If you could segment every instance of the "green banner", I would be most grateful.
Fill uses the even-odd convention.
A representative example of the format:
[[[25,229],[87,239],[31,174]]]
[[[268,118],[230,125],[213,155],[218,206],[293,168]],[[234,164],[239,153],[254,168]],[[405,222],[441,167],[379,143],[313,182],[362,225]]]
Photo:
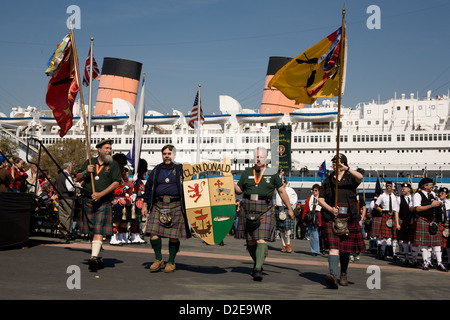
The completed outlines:
[[[291,135],[292,129],[290,125],[279,125],[275,126],[272,126],[270,136],[271,134],[271,164],[273,168],[277,168],[283,170],[286,176],[290,174],[291,168]]]

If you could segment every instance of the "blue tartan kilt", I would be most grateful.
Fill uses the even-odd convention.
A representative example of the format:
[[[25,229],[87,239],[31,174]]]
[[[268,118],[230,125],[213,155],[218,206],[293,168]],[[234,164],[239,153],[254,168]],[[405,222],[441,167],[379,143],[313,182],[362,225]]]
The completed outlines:
[[[241,203],[241,209],[238,216],[238,226],[235,234],[235,238],[240,239],[246,239],[247,241],[258,240],[263,240],[271,242],[275,241],[275,227],[276,223],[274,206],[272,202],[268,202],[264,200],[253,200],[243,199]],[[247,232],[246,223],[246,211],[251,212],[261,212],[260,225],[258,228],[251,232]]]
[[[187,239],[187,235],[185,227],[185,220],[182,213],[181,201],[177,201],[166,203],[159,201],[154,204],[148,217],[147,218],[147,222],[146,233],[158,235],[160,237],[166,238],[181,239]],[[161,209],[169,209],[172,215],[172,222],[169,226],[165,224],[160,221],[160,215]]]
[[[80,221],[80,227],[81,233],[88,234],[99,234],[109,236],[113,234],[112,211],[112,201],[107,201],[100,203],[93,200],[89,198],[83,198],[83,203],[82,210],[83,210]]]
[[[294,222],[293,220],[289,218],[287,211],[288,211],[286,207],[284,210],[287,216],[285,220],[281,220],[279,219],[279,215],[280,211],[281,211],[279,207],[275,207],[276,228],[276,230],[283,231],[289,230],[293,230],[294,228]]]
[[[362,235],[361,228],[359,224],[358,219],[354,219],[356,220],[348,221],[348,225],[349,235],[347,236],[344,235],[340,236],[334,234],[332,228],[332,222],[328,221],[322,222],[322,235],[324,242],[324,247],[327,249],[337,249],[343,253],[358,253],[365,252],[365,244]]]

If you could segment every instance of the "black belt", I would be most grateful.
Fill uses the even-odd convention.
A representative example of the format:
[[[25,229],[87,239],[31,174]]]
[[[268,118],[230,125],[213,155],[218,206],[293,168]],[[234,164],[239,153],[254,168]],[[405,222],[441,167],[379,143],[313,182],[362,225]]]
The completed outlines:
[[[272,200],[272,196],[264,196],[258,195],[258,200],[272,201],[270,200]],[[245,193],[243,197],[246,199],[251,200],[250,197],[250,195],[246,194]]]
[[[164,202],[164,198],[169,199],[169,202],[173,202],[180,201],[181,199],[181,197],[177,195],[178,196],[170,195],[157,195],[156,198],[157,201]]]

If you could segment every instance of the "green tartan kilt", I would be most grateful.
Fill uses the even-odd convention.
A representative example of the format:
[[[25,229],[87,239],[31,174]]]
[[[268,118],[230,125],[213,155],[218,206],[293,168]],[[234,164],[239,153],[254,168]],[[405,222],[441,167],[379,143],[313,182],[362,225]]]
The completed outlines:
[[[88,234],[99,234],[109,236],[113,234],[112,211],[112,201],[106,201],[102,203],[97,202],[89,198],[83,198],[83,203],[82,210],[83,210],[80,221],[80,227],[81,233]]]
[[[235,238],[240,239],[246,239],[247,241],[256,240],[263,240],[272,242],[275,241],[275,227],[276,223],[274,206],[272,202],[268,202],[264,200],[260,200],[252,201],[254,200],[243,199],[241,203],[241,209],[238,216],[238,226],[235,234]],[[260,220],[261,221],[260,226],[251,233],[247,232],[246,225],[246,214],[247,210],[249,212],[261,212],[262,214]]]
[[[175,201],[170,203],[166,203],[159,201],[154,204],[148,217],[147,218],[147,222],[146,233],[158,235],[159,237],[170,238],[187,239],[185,224],[185,220],[182,213],[181,205],[181,201]],[[170,209],[172,216],[172,223],[169,225],[162,223],[159,218],[161,209]]]
[[[281,220],[279,219],[279,215],[280,211],[281,211],[279,207],[275,207],[276,226],[276,230],[282,231],[291,230],[291,231],[294,230],[294,220],[290,219],[288,215],[288,212],[287,208],[284,208],[284,210],[287,216],[285,220]]]

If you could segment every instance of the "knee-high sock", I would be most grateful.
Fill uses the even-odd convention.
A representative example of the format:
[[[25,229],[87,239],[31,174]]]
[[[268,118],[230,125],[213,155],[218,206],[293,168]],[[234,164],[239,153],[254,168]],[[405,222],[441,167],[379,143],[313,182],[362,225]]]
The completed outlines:
[[[433,249],[433,251],[436,257],[437,263],[440,264],[442,263],[442,256],[441,247],[439,246],[434,246]]]
[[[286,230],[286,244],[289,245],[290,245],[290,242],[291,230]]]
[[[329,254],[328,259],[329,270],[332,275],[337,276],[338,267],[340,258],[339,255],[330,255]]]
[[[247,244],[247,249],[253,261],[256,262],[256,250],[257,246],[256,244],[252,245]]]
[[[340,263],[341,269],[341,274],[346,273],[347,273],[347,271],[349,263],[349,258],[350,254],[348,253],[340,253],[339,256]]]
[[[282,242],[282,246],[285,246],[286,244],[285,237],[286,239],[286,232],[284,231],[280,231],[280,238]]]
[[[158,239],[150,240],[150,242],[151,244],[155,254],[155,259],[158,260],[162,260],[162,242],[161,238],[156,238]]]
[[[176,255],[179,250],[180,245],[180,241],[174,242],[169,241],[169,255],[168,262],[174,264],[175,259]]]
[[[99,254],[102,246],[102,241],[98,240],[93,240],[92,243],[92,249],[91,256],[94,257],[98,257]]]
[[[409,261],[409,244],[407,242],[403,242],[402,245],[405,256],[405,260]]]
[[[265,259],[265,251],[268,245],[266,244],[268,243],[257,243],[256,248],[256,255],[255,268],[257,269],[261,269],[264,263]]]
[[[420,249],[422,253],[422,257],[424,265],[429,263],[428,258],[429,260],[428,252],[428,248],[426,247],[420,247]]]

